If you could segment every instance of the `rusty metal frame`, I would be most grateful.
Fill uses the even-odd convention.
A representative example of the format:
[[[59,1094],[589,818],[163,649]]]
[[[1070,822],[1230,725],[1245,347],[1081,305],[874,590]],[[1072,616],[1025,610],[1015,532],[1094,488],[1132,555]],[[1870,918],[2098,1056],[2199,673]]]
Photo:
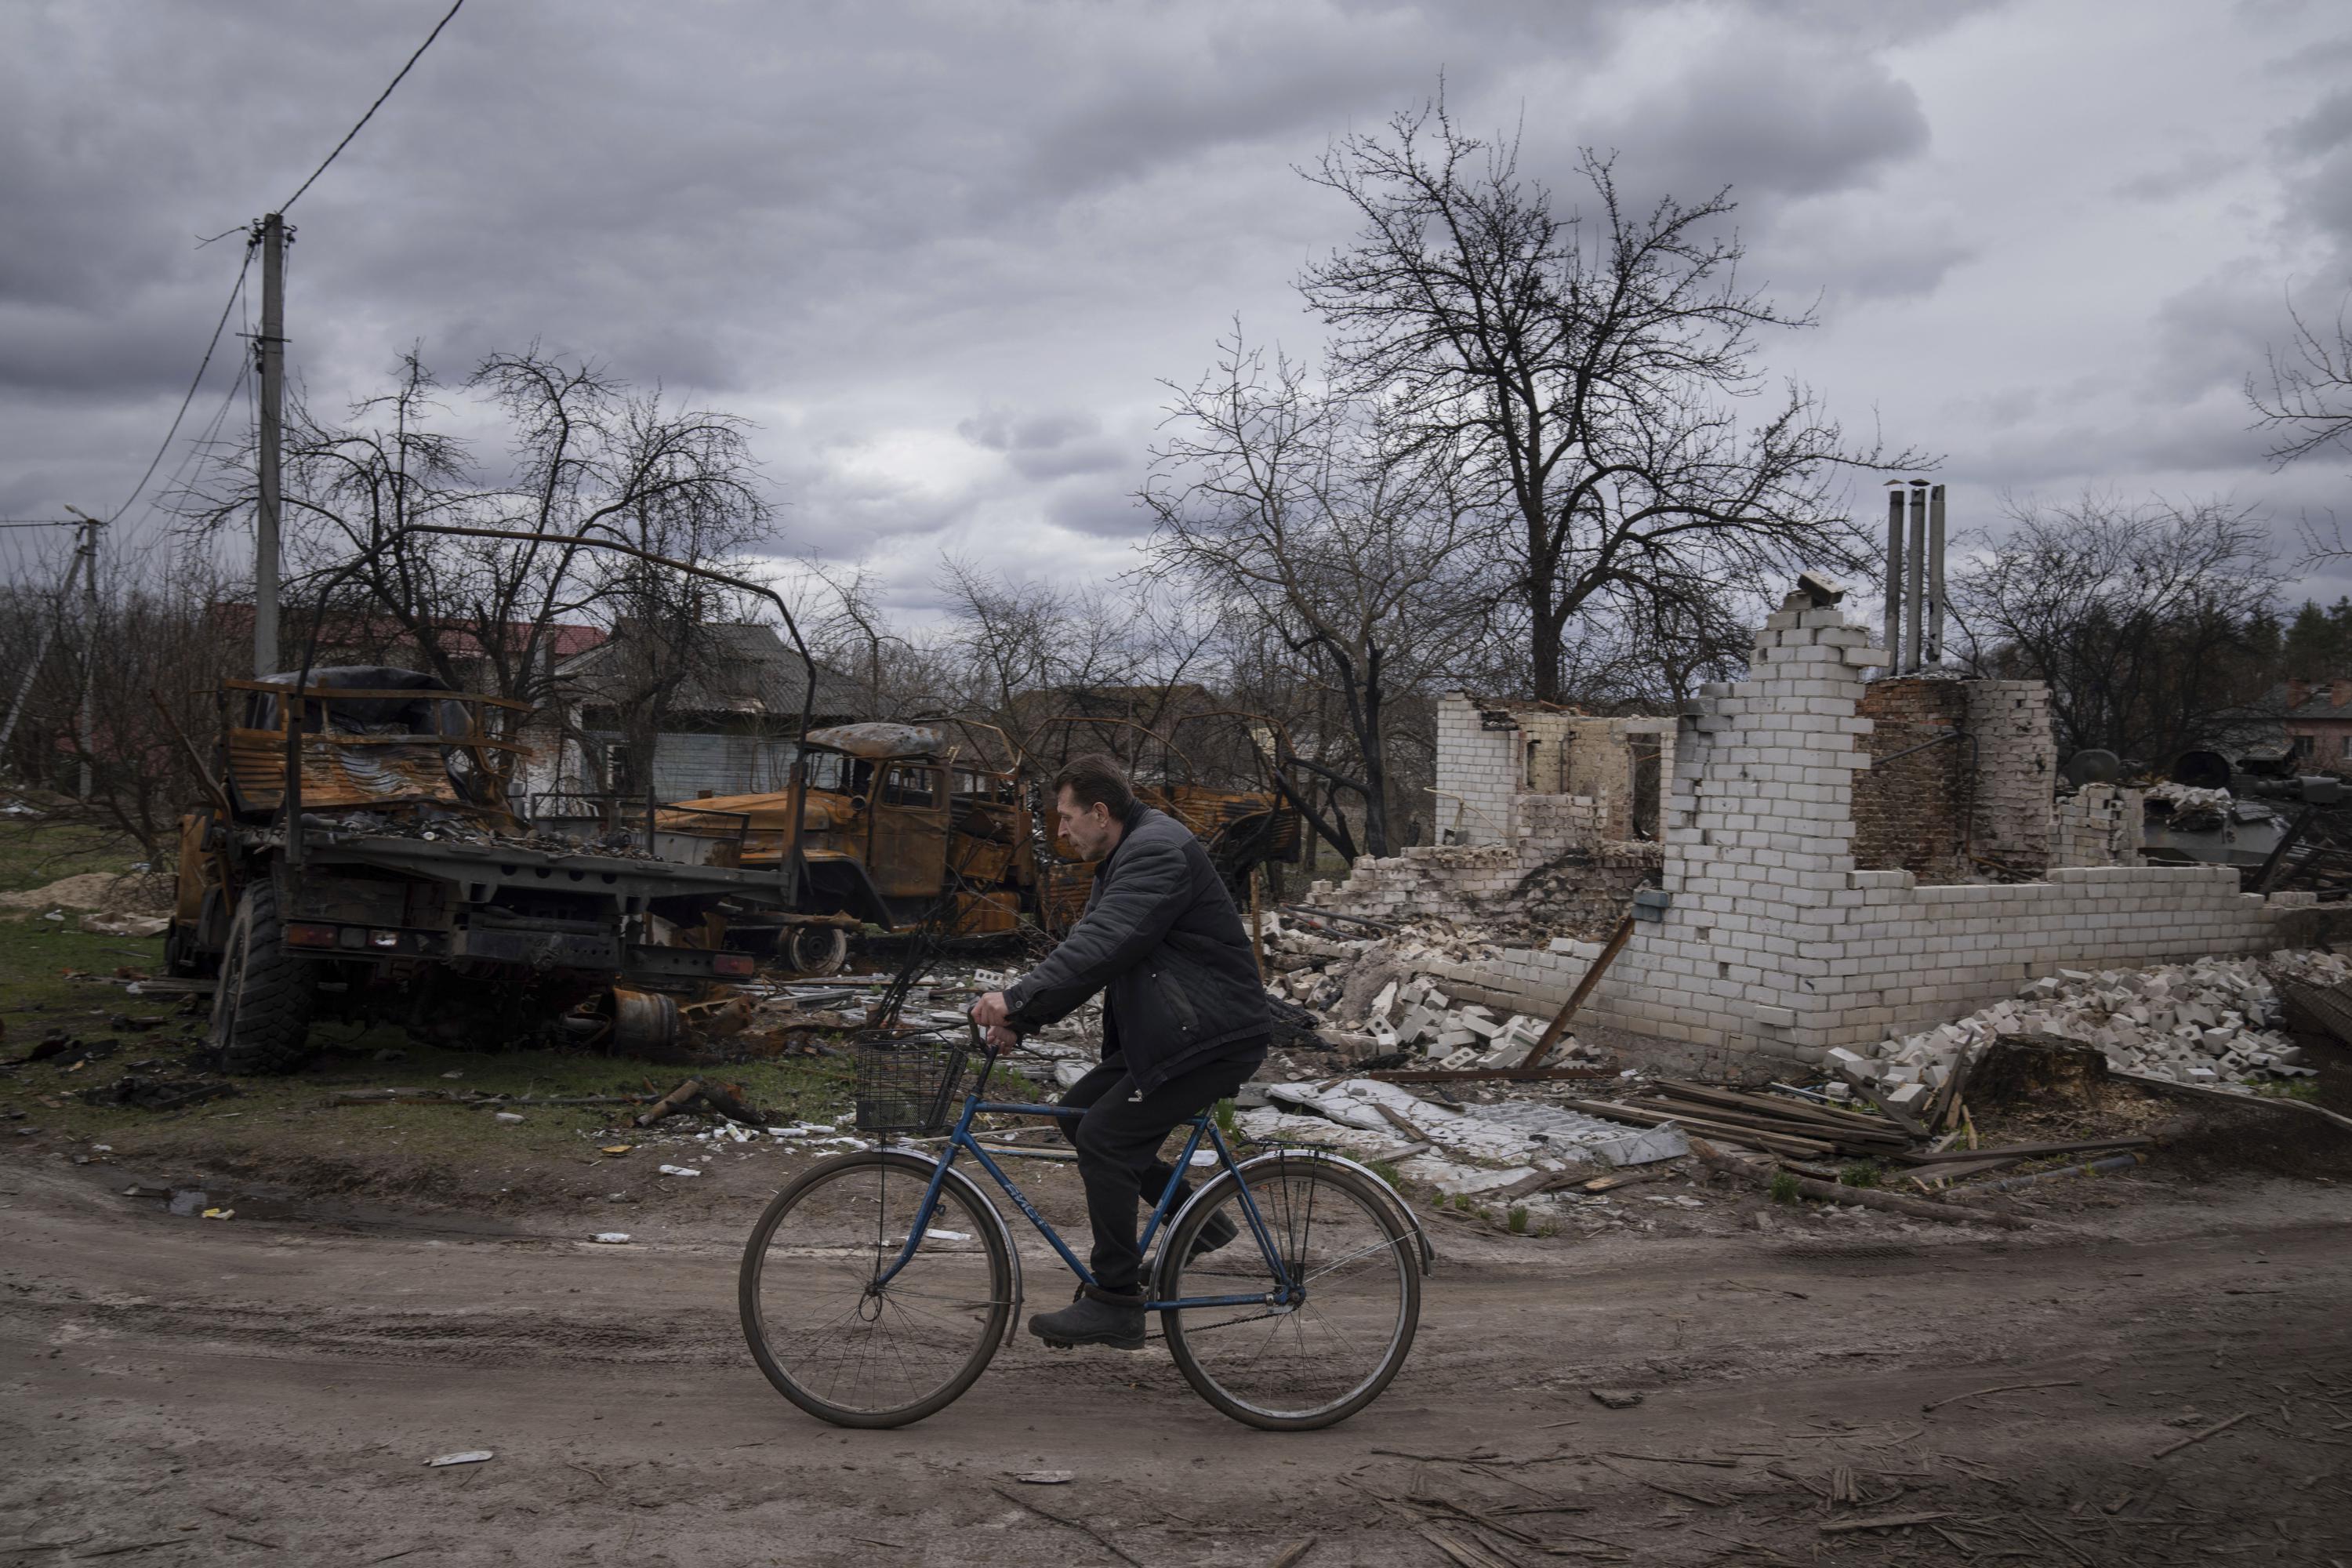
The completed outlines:
[[[783,597],[772,586],[665,556],[612,539],[443,524],[413,523],[397,530],[330,576],[319,595],[321,614],[314,619],[293,687],[274,689],[286,692],[288,710],[304,695],[331,592],[352,577],[362,563],[395,540],[416,534],[505,540],[532,545],[546,544],[608,551],[764,596],[773,604],[803,664],[803,703],[794,745],[790,830],[782,867],[792,903],[798,904],[806,870],[800,847],[806,771],[806,739],[813,717],[817,671],[814,658]],[[289,787],[284,796],[288,861],[298,868],[301,862],[297,729],[289,721]],[[514,700],[486,699],[501,705]]]

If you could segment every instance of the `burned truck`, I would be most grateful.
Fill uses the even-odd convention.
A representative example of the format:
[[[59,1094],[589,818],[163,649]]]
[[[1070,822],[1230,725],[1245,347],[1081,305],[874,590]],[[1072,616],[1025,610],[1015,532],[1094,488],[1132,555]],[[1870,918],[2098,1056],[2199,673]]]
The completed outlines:
[[[754,912],[789,902],[776,869],[656,858],[651,826],[584,841],[538,832],[514,811],[510,788],[519,745],[493,736],[488,713],[523,704],[449,689],[429,675],[391,667],[341,667],[220,683],[220,731],[204,805],[184,816],[166,961],[174,974],[215,977],[210,1040],[226,1071],[288,1073],[311,1057],[310,1025],[325,1018],[396,1023],[422,1035],[504,1041],[601,1035],[614,1049],[657,1056],[677,1043],[681,1005],[754,969],[754,959],[709,939],[729,909]]]
[[[816,729],[803,743],[803,795],[797,896],[789,910],[726,910],[728,944],[775,954],[786,967],[807,975],[831,973],[845,960],[850,932],[864,925],[889,933],[928,924],[959,937],[1010,934],[1034,903],[1038,877],[1033,814],[1020,775],[968,756],[933,726],[877,721]],[[678,801],[659,815],[666,832],[725,837],[730,818],[740,818],[740,865],[782,871],[792,852],[793,791]]]
[[[776,956],[802,973],[828,973],[845,960],[851,931],[860,924],[893,933],[922,926],[961,938],[1010,935],[1026,914],[1057,935],[1082,911],[1095,864],[1043,829],[1042,778],[1015,754],[1011,766],[995,766],[989,752],[1013,750],[993,727],[957,721],[956,728],[987,731],[957,743],[943,725],[871,721],[815,730],[805,738],[798,895],[789,912],[727,911],[727,942]],[[1246,907],[1248,877],[1264,861],[1298,858],[1300,820],[1275,792],[1218,789],[1190,781],[1137,784],[1138,796],[1176,816],[1201,837],[1237,900]],[[664,832],[723,837],[738,832],[741,866],[782,868],[791,853],[792,791],[677,801],[659,816]]]

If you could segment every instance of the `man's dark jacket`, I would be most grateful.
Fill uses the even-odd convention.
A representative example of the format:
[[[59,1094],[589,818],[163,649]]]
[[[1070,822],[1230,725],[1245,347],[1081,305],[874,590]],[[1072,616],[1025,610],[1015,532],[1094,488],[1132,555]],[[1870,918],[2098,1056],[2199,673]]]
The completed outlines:
[[[1126,815],[1121,840],[1097,868],[1085,912],[1054,952],[1004,994],[1012,1026],[1029,1033],[1066,1016],[1097,991],[1106,991],[1104,1058],[1118,1054],[1139,1089],[1149,1093],[1178,1072],[1255,1047],[1271,1035],[1271,1011],[1240,919],[1203,847],[1181,823],[1139,802]]]

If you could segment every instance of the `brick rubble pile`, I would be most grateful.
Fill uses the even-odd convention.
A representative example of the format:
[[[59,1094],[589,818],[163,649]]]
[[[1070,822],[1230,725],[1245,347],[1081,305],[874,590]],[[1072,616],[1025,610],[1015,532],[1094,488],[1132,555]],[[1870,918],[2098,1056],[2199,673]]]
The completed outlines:
[[[1320,1037],[1356,1059],[1407,1053],[1425,1059],[1420,1065],[1450,1068],[1518,1067],[1528,1060],[1549,1020],[1462,994],[1480,988],[1460,977],[1500,966],[1504,950],[1482,930],[1431,925],[1402,927],[1379,937],[1342,938],[1277,924],[1269,932],[1277,967],[1269,976],[1269,994],[1313,1010],[1326,1021]],[[1570,1065],[1595,1056],[1571,1036],[1564,1037],[1551,1058],[1553,1065]]]
[[[2273,1028],[2280,1017],[2277,975],[2330,987],[2352,978],[2352,959],[2328,952],[2283,950],[2265,959],[2211,957],[2134,970],[2063,970],[2028,984],[2018,997],[1993,1005],[1956,1022],[1880,1044],[1872,1057],[1839,1049],[1830,1053],[1831,1064],[1862,1073],[1891,1089],[1898,1105],[1923,1099],[1948,1079],[1960,1053],[2007,1034],[2048,1033],[2100,1047],[2113,1068],[2175,1081],[2221,1087],[2247,1086],[2270,1079],[2310,1076],[2299,1048]]]

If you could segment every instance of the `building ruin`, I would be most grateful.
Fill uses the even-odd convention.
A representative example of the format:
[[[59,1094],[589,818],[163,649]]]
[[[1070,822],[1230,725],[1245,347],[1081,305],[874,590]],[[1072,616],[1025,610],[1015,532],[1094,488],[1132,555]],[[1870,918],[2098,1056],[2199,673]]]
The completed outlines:
[[[2046,692],[2037,682],[1964,680],[1937,674],[1864,677],[1889,661],[1870,633],[1818,593],[1795,595],[1758,633],[1748,679],[1710,685],[1674,720],[1606,720],[1447,697],[1439,710],[1439,821],[1454,842],[1360,861],[1344,885],[1316,884],[1318,905],[1370,919],[1517,917],[1583,931],[1649,881],[1634,935],[1584,1005],[1591,1021],[1685,1045],[1718,1071],[1817,1063],[1831,1047],[1862,1046],[1959,1016],[2056,969],[2131,966],[2207,954],[2252,953],[2308,935],[2313,894],[2245,895],[2233,867],[2138,865],[2137,793],[2094,786],[2056,803]],[[1597,941],[1563,936],[1449,976],[1538,1014],[1558,1009],[1600,951]],[[1641,838],[1640,755],[1653,742],[1663,790],[1655,837]]]

